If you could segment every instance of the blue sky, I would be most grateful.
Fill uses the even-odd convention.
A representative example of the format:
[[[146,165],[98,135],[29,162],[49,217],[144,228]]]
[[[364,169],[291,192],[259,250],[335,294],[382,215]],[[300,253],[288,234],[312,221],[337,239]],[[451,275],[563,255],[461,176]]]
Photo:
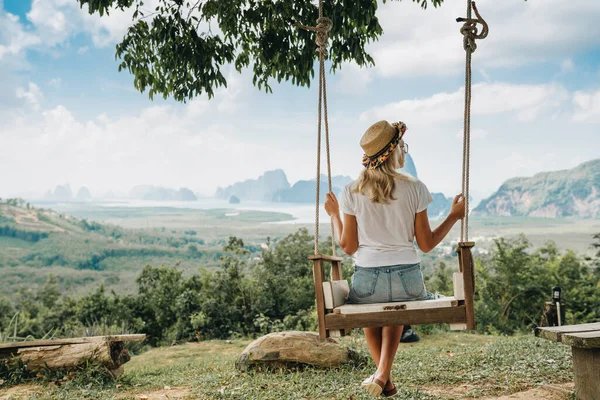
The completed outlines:
[[[203,194],[212,194],[217,186],[256,177],[268,169],[283,168],[292,182],[314,177],[317,87],[299,88],[287,83],[273,84],[274,93],[268,95],[251,86],[251,74],[228,71],[229,87],[218,91],[215,99],[198,98],[186,105],[163,99],[149,100],[146,94],[136,92],[128,72],[118,72],[113,50],[132,19],[129,14],[116,11],[109,17],[90,16],[72,0],[0,0],[0,169],[0,195],[34,197],[59,184],[69,183],[74,190],[85,185],[96,195],[109,191],[125,193],[136,184],[188,187]],[[481,42],[474,56],[472,191],[477,200],[491,194],[504,180],[516,176],[529,176],[541,171],[571,168],[584,161],[600,157],[600,2],[585,0],[505,0],[501,1],[481,0],[478,6],[491,25],[489,38]],[[368,46],[378,65],[366,70],[349,64],[328,78],[334,174],[357,176],[361,168],[360,136],[370,124],[381,119],[405,121],[409,128],[406,138],[421,178],[432,191],[453,195],[460,190],[462,95],[464,80],[464,52],[455,17],[464,14],[464,1],[448,0],[444,7],[423,11],[409,1],[381,4],[378,14],[385,32],[380,41]]]

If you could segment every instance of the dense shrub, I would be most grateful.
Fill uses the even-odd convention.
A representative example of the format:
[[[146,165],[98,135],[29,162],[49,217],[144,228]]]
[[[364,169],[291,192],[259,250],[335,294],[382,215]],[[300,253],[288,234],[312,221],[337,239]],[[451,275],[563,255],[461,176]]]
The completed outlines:
[[[9,226],[0,226],[0,236],[16,238],[30,242],[37,242],[48,237],[49,233],[45,232],[29,231],[17,229]]]

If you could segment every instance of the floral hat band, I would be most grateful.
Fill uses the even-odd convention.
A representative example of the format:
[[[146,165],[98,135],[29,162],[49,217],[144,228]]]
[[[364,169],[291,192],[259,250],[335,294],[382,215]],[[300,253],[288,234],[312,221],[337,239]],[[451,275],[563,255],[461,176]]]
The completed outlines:
[[[386,121],[381,121],[371,126],[366,132],[361,140],[361,146],[365,151],[362,162],[363,166],[367,169],[375,169],[385,162],[394,151],[407,130],[407,126],[402,122],[398,122],[390,124]]]

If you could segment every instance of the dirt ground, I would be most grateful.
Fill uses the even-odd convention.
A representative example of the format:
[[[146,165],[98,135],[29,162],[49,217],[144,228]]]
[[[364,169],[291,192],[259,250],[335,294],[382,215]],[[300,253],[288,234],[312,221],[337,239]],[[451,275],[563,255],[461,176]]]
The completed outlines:
[[[574,387],[572,383],[557,385],[544,385],[540,387],[527,390],[507,395],[492,397],[478,397],[477,400],[570,400],[569,394],[573,391]],[[453,399],[473,400],[476,397],[469,397],[465,395],[474,387],[468,385],[463,385],[459,386],[445,386],[425,388],[422,390],[432,395]]]
[[[168,388],[161,390],[146,393],[142,393],[136,394],[134,398],[137,400],[174,400],[193,399],[190,395],[191,391],[189,388]],[[131,393],[128,394],[117,397],[121,399],[127,398],[131,398]]]
[[[22,385],[16,386],[6,389],[0,390],[0,400],[25,399],[29,397],[29,395],[35,394],[41,392],[40,386],[31,384]]]
[[[508,395],[497,397],[487,397],[477,398],[480,400],[569,400],[569,394],[573,389],[573,383],[568,384],[556,385],[547,385],[532,389]],[[154,400],[175,400],[192,399],[190,389],[185,387],[179,388],[175,387],[167,388],[150,392],[130,393],[119,395],[119,399]],[[425,389],[426,392],[432,395],[454,399],[472,400],[475,397],[466,397],[466,393],[472,388],[467,385],[458,386],[434,387]],[[0,400],[26,399],[31,395],[40,392],[40,387],[35,385],[21,385],[4,390],[0,390]]]
[[[190,397],[191,389],[187,388],[168,387],[161,390],[156,390],[151,392],[141,391],[139,393],[131,392],[121,394],[116,397],[119,399],[153,400],[174,400],[193,399]],[[19,385],[8,389],[0,390],[0,400],[9,400],[26,399],[35,394],[39,394],[43,392],[43,390],[40,386],[34,385]]]

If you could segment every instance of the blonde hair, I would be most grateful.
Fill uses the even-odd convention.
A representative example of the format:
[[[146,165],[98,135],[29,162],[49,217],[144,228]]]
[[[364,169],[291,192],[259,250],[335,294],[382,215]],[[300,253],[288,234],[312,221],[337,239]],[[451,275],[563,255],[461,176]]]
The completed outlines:
[[[377,203],[388,204],[392,200],[397,200],[393,197],[393,193],[395,186],[395,180],[400,179],[411,180],[410,176],[397,172],[396,170],[404,167],[405,159],[405,154],[402,148],[405,143],[401,140],[397,147],[394,151],[380,166],[375,169],[364,169],[357,180],[352,191],[358,193],[368,196],[371,201]]]

